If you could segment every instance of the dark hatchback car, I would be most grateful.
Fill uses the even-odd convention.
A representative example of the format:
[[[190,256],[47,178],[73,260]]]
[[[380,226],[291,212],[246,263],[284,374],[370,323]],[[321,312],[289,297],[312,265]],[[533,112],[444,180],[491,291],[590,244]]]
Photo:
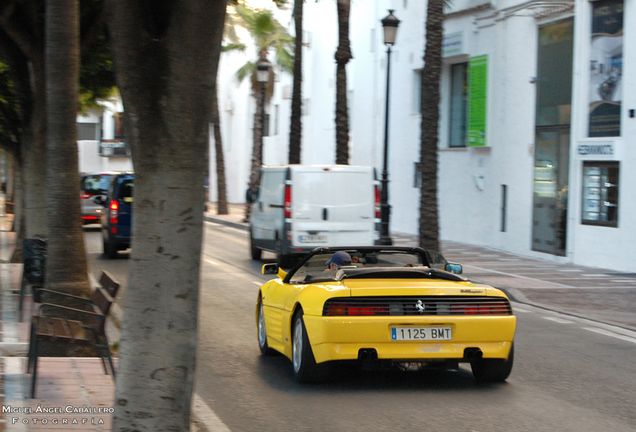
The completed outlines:
[[[115,258],[119,250],[124,250],[130,247],[132,233],[131,229],[132,225],[132,207],[134,192],[134,173],[128,172],[114,175],[111,181],[106,197],[102,199],[97,198],[96,202],[101,203],[104,209],[102,216],[103,249],[106,256],[110,258]]]
[[[83,224],[91,224],[100,223],[101,217],[103,213],[104,209],[102,205],[95,201],[95,198],[99,196],[106,196],[110,182],[115,172],[106,172],[104,173],[87,173],[81,175],[80,190],[81,215]]]

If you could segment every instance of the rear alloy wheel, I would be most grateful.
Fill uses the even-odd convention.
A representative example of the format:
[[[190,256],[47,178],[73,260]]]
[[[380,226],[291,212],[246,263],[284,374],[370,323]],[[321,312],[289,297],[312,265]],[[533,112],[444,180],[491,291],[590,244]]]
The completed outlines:
[[[262,250],[254,246],[254,244],[252,234],[250,230],[250,246],[251,258],[254,260],[260,260],[262,255]]]
[[[268,347],[267,338],[264,315],[263,310],[263,304],[261,299],[259,303],[257,324],[258,330],[258,337],[259,347],[262,355],[269,356],[274,354],[274,350]]]
[[[512,345],[508,359],[482,359],[471,361],[471,368],[475,379],[479,382],[502,382],[506,380],[510,374],[513,366],[514,356],[514,345]]]
[[[301,383],[316,382],[322,381],[328,376],[328,365],[324,364],[316,364],[312,349],[309,341],[304,323],[302,308],[294,316],[292,323],[292,359],[294,376],[297,381]]]

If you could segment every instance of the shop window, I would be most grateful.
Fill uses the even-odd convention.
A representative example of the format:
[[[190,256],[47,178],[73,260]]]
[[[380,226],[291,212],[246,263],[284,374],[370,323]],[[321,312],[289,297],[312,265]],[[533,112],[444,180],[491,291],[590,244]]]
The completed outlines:
[[[618,227],[618,198],[619,176],[619,162],[584,162],[583,169],[583,194],[582,223],[588,225],[596,225],[614,227]]]
[[[465,147],[467,141],[468,97],[468,83],[467,79],[468,63],[461,63],[451,65],[450,109],[449,122],[450,129],[449,134],[449,147]]]

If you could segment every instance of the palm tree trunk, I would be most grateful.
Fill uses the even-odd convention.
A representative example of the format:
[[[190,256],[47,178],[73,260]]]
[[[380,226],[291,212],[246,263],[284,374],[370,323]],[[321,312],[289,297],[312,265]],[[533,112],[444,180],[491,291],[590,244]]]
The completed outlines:
[[[54,290],[66,292],[77,295],[90,295],[90,286],[88,280],[88,270],[81,221],[80,203],[78,199],[80,180],[78,170],[68,168],[78,166],[76,127],[79,73],[79,0],[46,0],[46,96],[47,118],[47,208],[49,232],[47,250],[46,286]]]
[[[225,171],[223,147],[220,123],[220,117],[218,101],[218,85],[215,85],[213,96],[211,118],[212,116],[212,121],[215,144],[216,165],[217,183],[217,214],[222,215],[228,214]]]
[[[248,189],[252,191],[256,190],[259,177],[260,168],[262,164],[263,136],[262,137],[263,127],[264,101],[265,91],[264,85],[260,85],[260,94],[256,96],[256,109],[253,132],[253,144],[251,164],[250,175],[248,186]],[[245,208],[245,213],[244,222],[250,222],[251,203],[247,202]]]
[[[47,165],[46,140],[45,77],[44,58],[43,54],[31,59],[32,70],[30,87],[33,89],[28,103],[21,106],[26,107],[23,119],[25,125],[23,145],[21,155],[21,164],[23,168],[22,182],[23,206],[25,217],[25,233],[27,238],[48,236],[46,197],[46,180]]]
[[[440,252],[439,239],[438,202],[437,193],[438,143],[439,101],[439,85],[441,70],[441,50],[443,30],[443,20],[444,0],[429,0],[427,7],[425,53],[424,59],[425,65],[422,75],[421,96],[421,108],[422,112],[421,129],[421,149],[420,153],[421,171],[421,185],[419,231],[419,240],[420,246],[431,251]]]
[[[209,116],[220,51],[226,1],[184,0],[176,2],[149,2],[145,0],[107,0],[108,22],[118,82],[125,109],[124,114],[135,167],[135,199],[133,207],[133,237],[129,284],[127,291],[115,399],[116,413],[113,420],[113,431],[189,431],[191,401],[194,383],[199,301],[199,290],[203,221],[204,190],[203,185],[206,169],[206,149],[209,145]]]
[[[338,21],[339,35],[339,42],[335,57],[337,65],[336,80],[336,113],[335,117],[336,129],[336,164],[349,164],[349,125],[347,99],[347,82],[346,65],[353,57],[351,53],[349,35],[350,0],[337,0]]]
[[[289,164],[301,164],[301,149],[302,127],[301,117],[302,115],[302,61],[303,39],[303,4],[304,0],[294,0],[294,7],[295,33],[296,34],[295,43],[294,59],[293,82],[291,109],[289,148]]]

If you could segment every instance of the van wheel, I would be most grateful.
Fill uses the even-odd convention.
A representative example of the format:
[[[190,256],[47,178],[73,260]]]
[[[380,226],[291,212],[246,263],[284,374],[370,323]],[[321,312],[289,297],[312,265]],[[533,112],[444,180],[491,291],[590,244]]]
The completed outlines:
[[[295,260],[292,256],[288,255],[277,254],[277,261],[280,268],[284,268],[285,269],[291,268],[295,264]]]
[[[109,236],[105,235],[103,237],[103,251],[106,256],[107,257],[111,259],[117,258],[118,255],[117,248],[114,242],[111,240]]]
[[[254,246],[253,239],[251,231],[250,232],[250,246],[251,258],[254,260],[260,260],[262,255],[262,250]]]

